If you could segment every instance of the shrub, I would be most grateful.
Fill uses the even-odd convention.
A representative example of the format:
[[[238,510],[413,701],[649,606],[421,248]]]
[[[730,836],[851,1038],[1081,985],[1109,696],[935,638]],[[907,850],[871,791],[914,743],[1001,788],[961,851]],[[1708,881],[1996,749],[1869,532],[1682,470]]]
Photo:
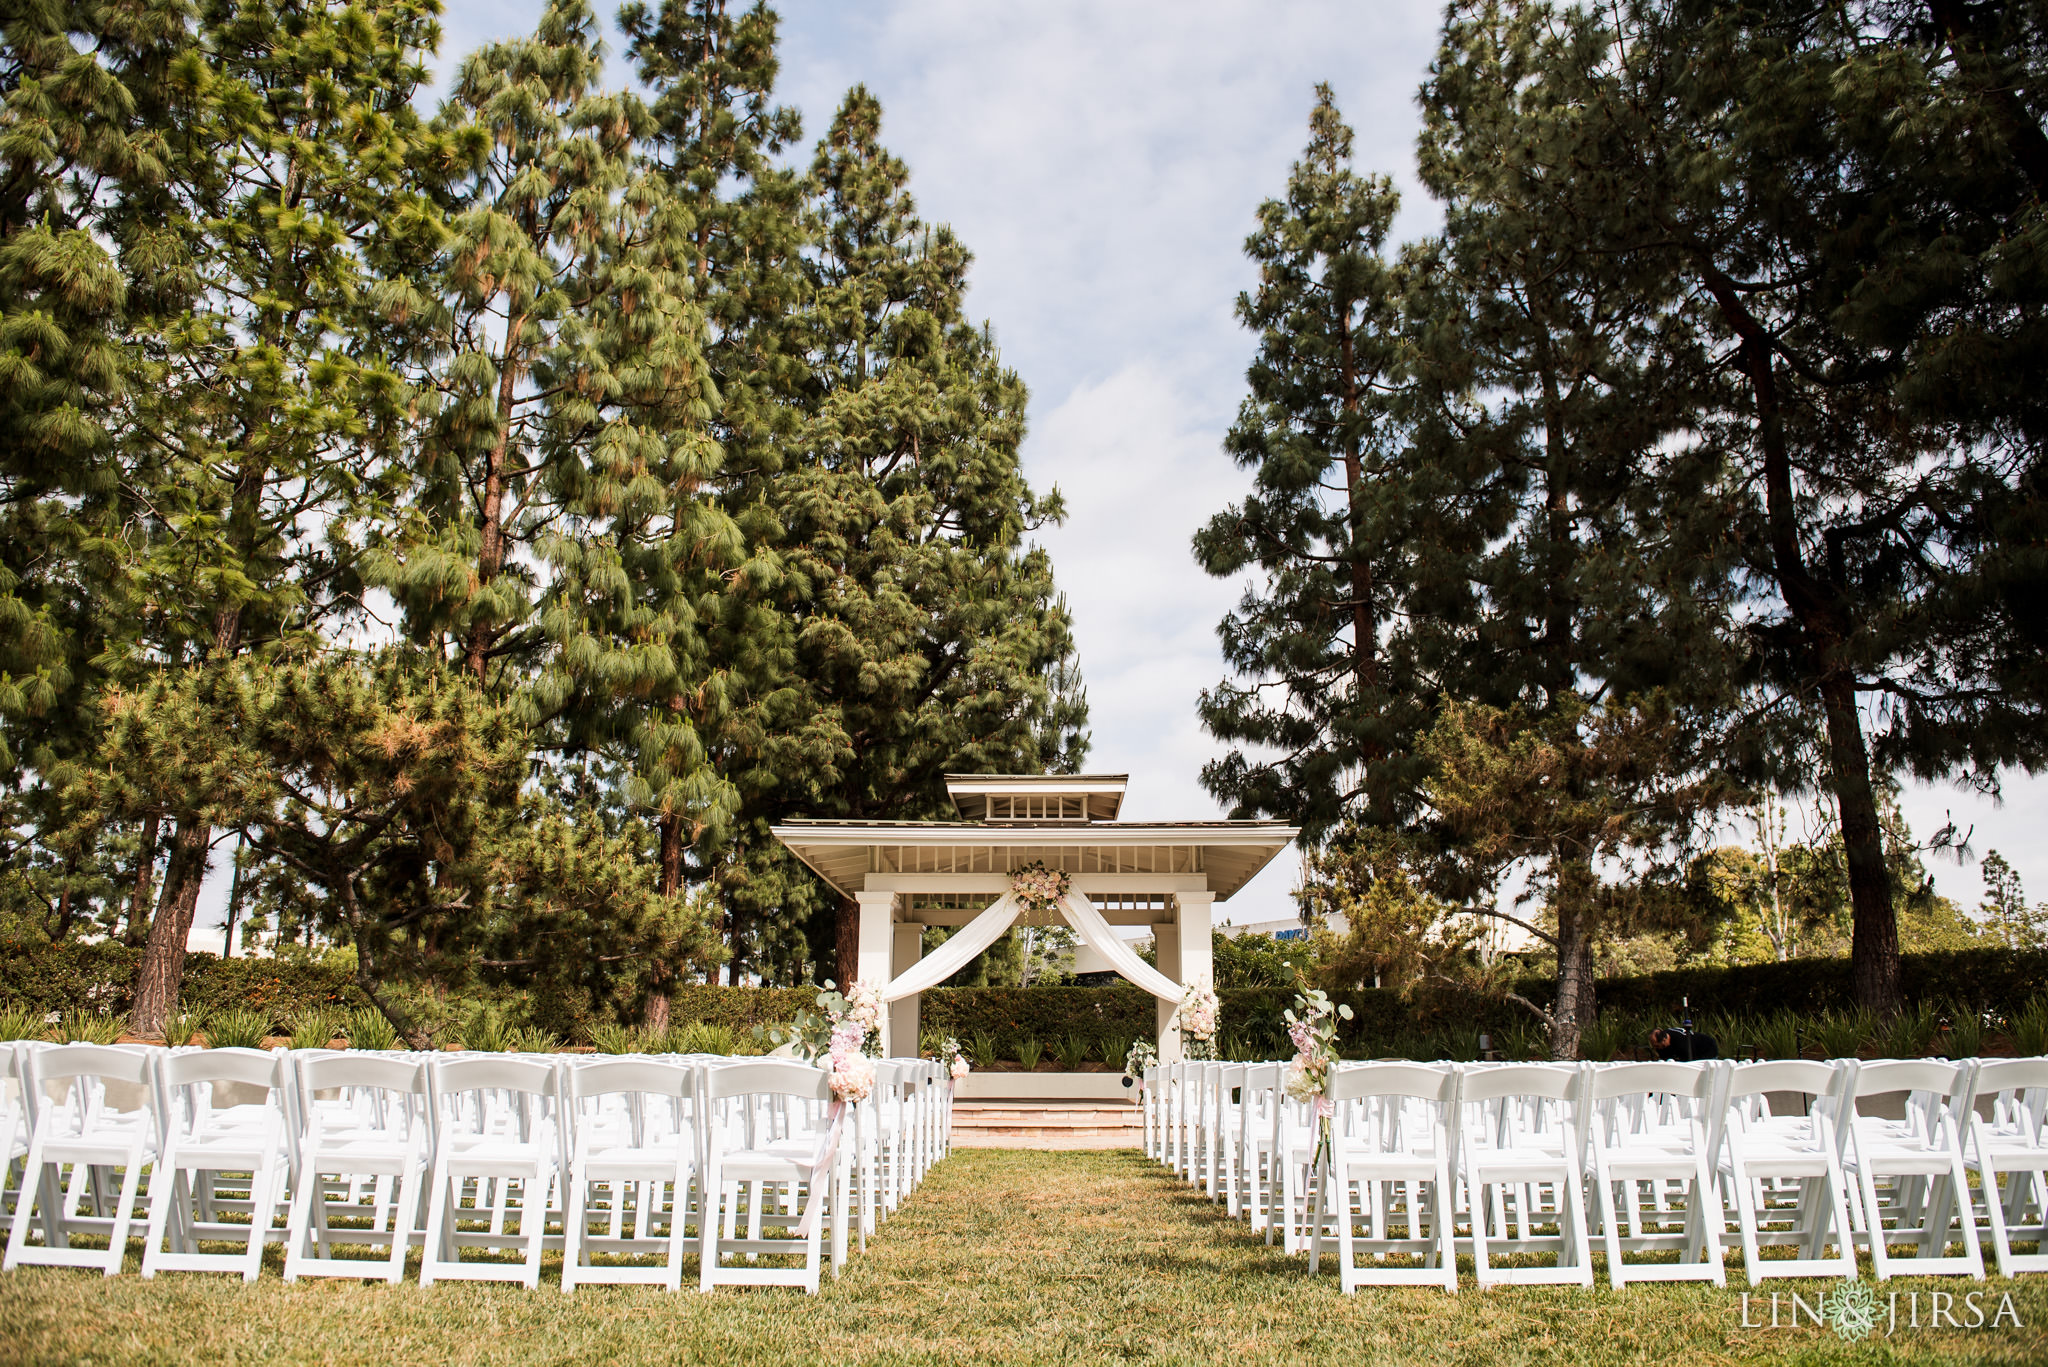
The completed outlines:
[[[61,1041],[71,1043],[113,1044],[123,1032],[123,1018],[99,1011],[78,1009],[65,1012],[57,1028]]]
[[[49,1028],[49,1023],[44,1015],[21,1007],[10,1007],[0,1011],[0,1042],[23,1040],[42,1040]]]
[[[391,1050],[398,1046],[397,1031],[376,1007],[366,1007],[353,1012],[348,1020],[347,1033],[351,1048],[359,1050]]]
[[[1875,1018],[1863,1008],[1823,1012],[1812,1024],[1811,1036],[1827,1059],[1855,1058],[1876,1029]]]
[[[1087,1036],[1071,1031],[1054,1040],[1053,1054],[1062,1069],[1069,1071],[1079,1071],[1087,1063],[1094,1048],[1093,1041]]]
[[[512,1051],[528,1053],[553,1053],[561,1051],[562,1042],[559,1036],[541,1026],[522,1026],[509,1031],[508,1046]]]
[[[1885,1056],[1897,1059],[1919,1058],[1927,1054],[1939,1032],[1941,1020],[1933,1002],[1923,1000],[1908,1006],[1895,1016],[1883,1023],[1878,1035],[1880,1047]]]
[[[1948,1057],[1957,1059],[1975,1057],[1981,1053],[1982,1035],[1984,1021],[1982,1012],[1969,1002],[1958,1001],[1948,1004],[1948,1024],[1943,1044],[1943,1051]]]
[[[1035,1036],[1027,1036],[1017,1041],[1014,1047],[1014,1056],[1025,1071],[1036,1069],[1042,1054],[1042,1045]]]
[[[345,1032],[341,1013],[325,1007],[313,1007],[296,1012],[291,1019],[289,1034],[291,1047],[295,1049],[327,1049],[333,1040]]]
[[[2012,1021],[2012,1033],[2015,1052],[2023,1056],[2040,1056],[2048,1053],[2048,996],[2039,996],[2034,998],[2022,1009],[2014,1014]]]
[[[173,1047],[188,1045],[198,1036],[203,1035],[204,1015],[196,1010],[182,1009],[168,1015],[165,1022],[164,1033],[165,1044]]]
[[[210,1048],[260,1048],[269,1033],[271,1022],[267,1015],[250,1009],[230,1009],[213,1013],[207,1017],[205,1031]]]

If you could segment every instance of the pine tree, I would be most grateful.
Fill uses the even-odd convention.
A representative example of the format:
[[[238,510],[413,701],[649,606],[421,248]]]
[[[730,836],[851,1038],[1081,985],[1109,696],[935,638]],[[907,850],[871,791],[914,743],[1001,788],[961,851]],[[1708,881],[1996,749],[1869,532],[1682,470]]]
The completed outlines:
[[[429,277],[385,281],[376,302],[390,320],[418,320],[417,383],[434,397],[429,426],[415,450],[414,484],[398,519],[381,529],[371,579],[400,602],[411,638],[449,653],[482,685],[503,691],[522,683],[544,649],[545,633],[536,620],[537,586],[525,550],[564,515],[562,462],[581,463],[604,424],[591,420],[616,383],[582,313],[597,304],[618,243],[610,236],[646,116],[635,99],[601,90],[603,47],[592,11],[578,0],[550,3],[532,37],[487,45],[466,58],[434,129],[451,161],[446,194],[447,236]]]
[[[2041,130],[2014,121],[2011,88],[1986,83],[1978,12],[1962,6],[1709,6],[1677,1],[1629,10],[1613,39],[1626,60],[1588,64],[1587,88],[1606,125],[1574,165],[1600,166],[1612,189],[1583,227],[1596,250],[1654,257],[1684,276],[1703,324],[1740,388],[1714,415],[1749,498],[1741,582],[1767,587],[1773,607],[1750,625],[1763,716],[1810,708],[1824,727],[1823,771],[1838,812],[1854,920],[1853,971],[1860,1002],[1882,1012],[1899,1004],[1898,917],[1884,843],[1881,792],[1893,773],[1994,782],[2000,767],[2041,765],[2046,677],[2033,650],[2044,573],[2039,445],[2028,434],[2037,393],[2013,344],[2025,331],[2027,275],[2005,245],[2031,220],[2039,191],[2018,192]],[[2013,71],[2039,61],[2039,33],[2023,21],[2011,28]],[[1794,755],[1742,738],[1754,750],[1776,754],[1780,778],[1798,772]],[[1981,364],[1982,394],[1958,367]]]
[[[1237,300],[1238,319],[1261,338],[1248,378],[1251,390],[1224,445],[1238,465],[1254,472],[1254,493],[1215,517],[1194,539],[1195,557],[1210,574],[1229,578],[1256,567],[1259,577],[1219,629],[1226,661],[1239,677],[1201,695],[1203,726],[1220,739],[1248,746],[1204,767],[1203,783],[1238,815],[1283,814],[1317,842],[1360,806],[1389,821],[1411,809],[1416,768],[1401,757],[1428,716],[1427,685],[1381,639],[1403,609],[1416,568],[1402,551],[1420,488],[1409,469],[1401,411],[1409,364],[1399,321],[1404,289],[1401,271],[1382,254],[1399,198],[1384,177],[1362,177],[1351,168],[1352,132],[1342,121],[1327,86],[1318,86],[1308,147],[1291,172],[1286,199],[1263,203],[1245,254],[1260,268],[1260,287]]]
[[[638,72],[654,94],[647,164],[689,216],[688,271],[696,303],[709,324],[704,353],[716,390],[707,426],[720,445],[721,464],[703,487],[740,529],[745,561],[729,569],[716,612],[700,616],[710,666],[707,685],[684,698],[682,711],[696,736],[727,772],[773,728],[777,624],[762,595],[775,573],[765,488],[781,465],[781,445],[799,422],[794,396],[805,372],[795,324],[804,283],[801,173],[776,159],[801,132],[796,112],[771,104],[776,69],[776,15],[759,3],[735,18],[725,0],[667,0],[656,10],[630,3],[619,13]],[[661,817],[660,851],[663,891],[679,894],[686,881],[715,880],[737,920],[755,923],[809,882],[809,874],[782,853],[758,825],[728,841],[707,825],[690,826],[679,811]],[[758,906],[765,881],[777,889]]]
[[[1058,742],[1041,734],[1049,677],[1069,651],[1069,629],[1045,552],[1024,543],[1030,528],[1063,515],[1058,496],[1033,493],[1018,462],[1026,395],[1021,379],[1002,366],[991,335],[961,314],[969,255],[948,228],[923,224],[907,189],[908,169],[879,144],[881,106],[858,86],[843,103],[812,161],[816,245],[807,307],[809,382],[801,397],[806,422],[771,489],[783,575],[775,596],[788,633],[796,714],[785,732],[806,741],[754,799],[774,811],[854,818],[935,816],[944,810],[946,771],[1036,772]],[[852,980],[857,919],[851,902],[835,908],[835,968],[839,981]]]
[[[1979,914],[2000,942],[2013,949],[2039,949],[2048,946],[2048,903],[2028,907],[2022,882],[2017,872],[1996,850],[1991,850],[1983,860],[1982,873],[1985,890]]]
[[[403,388],[373,344],[364,303],[379,242],[412,231],[405,171],[418,121],[409,100],[424,75],[420,51],[436,34],[429,14],[410,0],[310,13],[284,3],[204,4],[190,24],[165,12],[141,27],[109,6],[117,39],[137,45],[128,173],[94,199],[93,231],[114,249],[128,282],[126,319],[134,355],[115,444],[122,469],[126,632],[104,652],[134,670],[235,652],[309,631],[355,607],[352,551],[312,529],[344,516],[390,450],[404,419]],[[157,819],[175,827],[149,934],[132,1024],[153,1031],[173,996],[213,832],[200,794]],[[130,930],[144,921],[154,841],[145,828]]]
[[[1592,1021],[1595,948],[1630,920],[1640,927],[1680,904],[1636,895],[1642,881],[1607,882],[1602,866],[1658,861],[1672,880],[1682,875],[1685,827],[1736,794],[1711,753],[1733,703],[1734,633],[1723,531],[1736,506],[1721,487],[1719,448],[1694,428],[1702,394],[1713,396],[1712,369],[1670,324],[1685,305],[1673,276],[1658,263],[1585,252],[1572,227],[1611,187],[1590,169],[1560,189],[1549,172],[1560,150],[1594,140],[1576,111],[1577,74],[1599,59],[1603,30],[1595,20],[1540,12],[1463,23],[1454,11],[1424,95],[1423,180],[1446,208],[1442,245],[1417,254],[1416,437],[1424,461],[1478,470],[1472,505],[1484,544],[1462,566],[1471,587],[1458,615],[1414,614],[1398,630],[1451,701],[1430,739],[1429,809],[1482,886],[1512,858],[1533,859],[1548,898],[1559,965],[1558,1002],[1544,1014],[1558,1058],[1577,1058],[1579,1034]]]

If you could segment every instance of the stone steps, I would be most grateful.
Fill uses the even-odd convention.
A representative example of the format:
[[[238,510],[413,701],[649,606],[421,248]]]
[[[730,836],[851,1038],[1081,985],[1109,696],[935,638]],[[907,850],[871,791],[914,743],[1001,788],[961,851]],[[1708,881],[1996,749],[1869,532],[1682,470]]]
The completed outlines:
[[[1051,1100],[1006,1099],[1001,1101],[956,1101],[953,1110],[952,1138],[954,1146],[1051,1150],[1139,1147],[1142,1136],[1142,1115],[1135,1105]]]

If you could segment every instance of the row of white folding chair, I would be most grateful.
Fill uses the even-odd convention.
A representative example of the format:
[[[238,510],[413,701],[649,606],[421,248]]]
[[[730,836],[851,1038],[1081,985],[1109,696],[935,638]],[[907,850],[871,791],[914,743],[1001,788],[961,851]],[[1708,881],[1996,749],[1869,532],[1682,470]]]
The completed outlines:
[[[1983,1274],[1962,1169],[1961,1117],[1969,1116],[1971,1166],[1980,1174],[2001,1269],[2034,1270],[2009,1244],[2041,1233],[2048,1167],[2042,1149],[2045,1061],[2012,1060],[1958,1065],[1944,1062],[1667,1065],[1465,1065],[1440,1147],[1455,1177],[1446,1196],[1472,1235],[1481,1280],[1590,1280],[1586,1214],[1607,1247],[1610,1280],[1723,1278],[1721,1244],[1741,1244],[1751,1276],[1855,1275],[1855,1234],[1861,1234],[1882,1279],[1896,1267],[1889,1244],[1916,1243],[1912,1272]],[[1244,1211],[1270,1235],[1278,1213],[1291,1252],[1329,1223],[1305,1207],[1306,1171],[1315,1143],[1308,1107],[1287,1101],[1278,1090],[1284,1064],[1252,1065],[1240,1077],[1222,1065],[1178,1064],[1147,1072],[1146,1147],[1190,1179],[1217,1170],[1233,1208],[1241,1179]],[[1511,1252],[1558,1251],[1558,1267],[1493,1269],[1483,1245],[1505,1238]],[[1237,1084],[1235,1158],[1204,1142],[1204,1130],[1231,1117],[1224,1077]],[[1906,1096],[1904,1120],[1877,1121],[1858,1102],[1894,1093]],[[1979,1077],[2001,1079],[1992,1116],[1976,1116],[1969,1105]],[[1629,1263],[1622,1253],[1675,1251],[1679,1262]],[[1411,1186],[1408,1213],[1416,1230],[1432,1222]],[[1771,1114],[1772,1092],[1801,1098],[1793,1114]],[[1761,1248],[1794,1244],[1804,1256],[1764,1261]],[[1941,1247],[1968,1220],[1962,1255],[1945,1257]],[[1351,1134],[1358,1123],[1355,1107],[1337,1109],[1339,1133]],[[1396,1123],[1387,1097],[1369,1105],[1383,1126]],[[1380,1212],[1376,1197],[1359,1212],[1370,1230]],[[1727,1233],[1723,1199],[1735,1204],[1737,1231]],[[1401,1096],[1400,1111],[1444,1103]],[[1483,1191],[1476,1224],[1469,1192]],[[1583,1182],[1595,1187],[1590,1213],[1584,1203]],[[1428,1154],[1410,1145],[1403,1161]],[[1385,1152],[1383,1138],[1362,1151]]]
[[[863,1242],[907,1197],[946,1150],[950,1121],[950,1092],[942,1065],[926,1059],[891,1059],[877,1062],[873,1094],[857,1113],[859,1231]]]
[[[333,1242],[382,1243],[386,1278],[401,1279],[407,1245],[424,1239],[423,1279],[495,1276],[535,1283],[541,1246],[564,1246],[573,1267],[564,1286],[611,1276],[582,1267],[562,1205],[563,1235],[546,1234],[557,1173],[568,1173],[567,1202],[611,1181],[566,1150],[570,1132],[557,1121],[563,1087],[585,1105],[596,1094],[565,1079],[612,1061],[543,1062],[530,1057],[380,1055],[308,1051],[296,1060],[288,1053],[76,1047],[79,1053],[47,1048],[8,1051],[9,1069],[30,1079],[12,1093],[32,1105],[44,1082],[61,1083],[67,1106],[47,1106],[48,1122],[30,1126],[22,1156],[40,1135],[35,1161],[46,1186],[66,1162],[73,1165],[70,1189],[16,1203],[8,1260],[79,1263],[117,1272],[128,1226],[136,1218],[141,1168],[168,1148],[176,1161],[159,1163],[166,1199],[154,1202],[144,1268],[229,1266],[252,1277],[285,1185],[293,1195],[286,1231],[286,1275],[362,1276],[375,1264],[331,1255]],[[645,1178],[632,1251],[646,1251],[651,1197],[670,1187],[677,1210],[688,1206],[691,1173],[703,1162],[700,1138],[682,1127],[695,1102],[697,1070],[728,1062],[710,1059],[659,1082],[674,1107],[663,1133],[676,1138],[676,1177],[659,1184]],[[248,1170],[247,1226],[204,1219],[214,1174]],[[126,1179],[114,1216],[77,1217],[80,1182],[100,1182],[117,1166]],[[902,1181],[926,1164],[931,1117],[922,1109],[904,1138]],[[527,1255],[516,1267],[463,1262],[460,1246],[515,1247]],[[816,1110],[816,1068],[785,1063],[782,1078]],[[246,1239],[246,1251],[233,1255],[199,1254],[197,1237]],[[107,1251],[69,1249],[68,1233],[103,1231],[113,1244]],[[488,1230],[459,1228],[466,1192],[479,1212],[492,1205]],[[213,1105],[213,1095],[239,1088],[259,1095],[260,1104]],[[26,1242],[29,1209],[41,1212],[47,1236],[40,1248]],[[506,1230],[509,1190],[519,1190],[517,1234]],[[843,1258],[845,1224],[832,1214],[836,1267]],[[126,1088],[131,1107],[109,1107],[106,1094]],[[429,1189],[425,1229],[417,1219],[422,1183]],[[618,1160],[618,1145],[599,1144],[598,1155]],[[672,1265],[681,1221],[671,1217]],[[344,1230],[329,1217],[359,1216]]]

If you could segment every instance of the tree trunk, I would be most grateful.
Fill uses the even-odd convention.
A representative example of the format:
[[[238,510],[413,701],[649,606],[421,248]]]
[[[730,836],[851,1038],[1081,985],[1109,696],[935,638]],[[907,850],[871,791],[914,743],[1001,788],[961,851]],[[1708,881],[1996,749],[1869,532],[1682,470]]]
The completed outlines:
[[[1804,561],[1789,453],[1785,442],[1772,338],[1747,308],[1733,282],[1711,267],[1704,270],[1705,283],[1741,344],[1742,367],[1754,397],[1774,579],[1799,633],[1803,675],[1820,697],[1826,716],[1831,780],[1842,830],[1853,919],[1852,976],[1859,1005],[1882,1016],[1896,1012],[1900,999],[1897,926],[1869,762],[1856,705],[1853,669],[1840,656],[1852,634],[1852,611],[1834,585],[1818,576]]]
[[[477,575],[479,589],[489,587],[502,571],[507,557],[507,542],[502,519],[510,434],[517,384],[522,372],[520,347],[526,319],[522,313],[508,320],[497,400],[500,429],[498,439],[488,456],[481,499]],[[482,685],[485,681],[489,649],[494,635],[493,624],[477,619],[470,624],[465,651],[465,668]]]
[[[651,1032],[665,1032],[669,1027],[672,1009],[672,1004],[667,994],[659,991],[650,994],[647,1000],[644,1013],[644,1027]]]
[[[673,896],[681,891],[684,821],[681,813],[665,812],[658,819],[660,861],[661,868],[659,890],[663,896]]]
[[[124,938],[131,947],[143,944],[148,931],[150,911],[154,894],[154,860],[160,837],[160,821],[158,815],[152,814],[145,818],[140,835],[133,886]]]
[[[246,837],[238,837],[234,860],[232,877],[225,919],[222,958],[233,957],[233,934],[238,921],[243,889],[243,850]]]
[[[1572,854],[1559,857],[1556,864],[1558,984],[1550,1030],[1553,1059],[1573,1062],[1581,1057],[1583,1033],[1593,1022],[1595,1010],[1595,978],[1594,945],[1597,915],[1591,898],[1592,870],[1582,855]]]
[[[148,940],[138,972],[130,1022],[131,1032],[146,1037],[160,1037],[167,1017],[177,1007],[187,941],[205,871],[207,848],[211,835],[211,823],[197,816],[186,816],[178,823],[166,872],[162,900],[151,923]]]
[[[1880,1015],[1892,1015],[1900,1007],[1899,946],[1890,874],[1885,858],[1882,832],[1854,690],[1850,681],[1837,677],[1822,683],[1831,769],[1847,868],[1852,914],[1851,976],[1858,1004]]]

